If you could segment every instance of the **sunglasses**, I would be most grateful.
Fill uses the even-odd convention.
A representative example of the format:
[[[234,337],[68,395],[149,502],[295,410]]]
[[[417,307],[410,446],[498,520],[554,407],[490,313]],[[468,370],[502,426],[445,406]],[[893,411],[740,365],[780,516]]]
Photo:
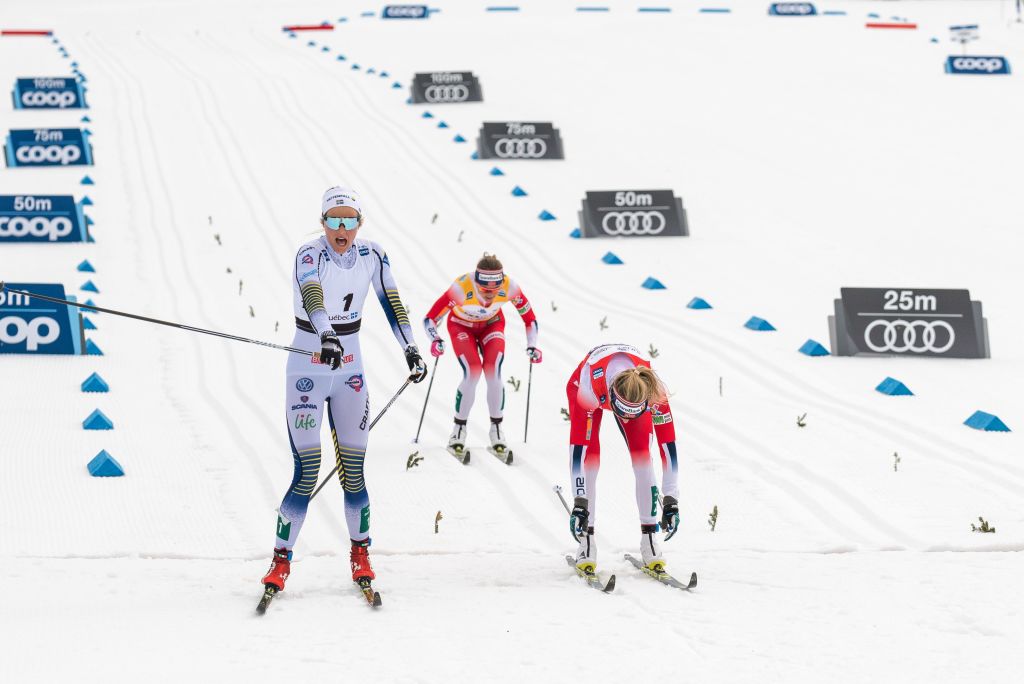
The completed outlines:
[[[344,226],[345,230],[353,230],[358,227],[361,217],[362,216],[350,217],[333,217],[323,216],[322,218],[329,229],[333,230],[337,230]]]

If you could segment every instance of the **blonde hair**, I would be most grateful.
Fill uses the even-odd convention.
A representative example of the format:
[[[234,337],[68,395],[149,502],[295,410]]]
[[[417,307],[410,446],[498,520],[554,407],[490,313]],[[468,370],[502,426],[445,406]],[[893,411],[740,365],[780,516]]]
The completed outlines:
[[[612,384],[615,394],[625,401],[632,403],[639,403],[646,401],[650,404],[662,403],[667,400],[668,392],[661,380],[651,368],[644,366],[639,366],[621,372],[616,376]]]
[[[487,271],[499,271],[503,270],[503,266],[500,260],[493,254],[485,252],[479,260],[476,267],[477,269]]]

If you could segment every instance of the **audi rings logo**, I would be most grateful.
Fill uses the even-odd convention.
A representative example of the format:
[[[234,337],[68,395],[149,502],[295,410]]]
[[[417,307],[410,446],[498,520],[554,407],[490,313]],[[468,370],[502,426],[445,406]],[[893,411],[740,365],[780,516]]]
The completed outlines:
[[[878,319],[868,325],[864,333],[864,342],[874,352],[885,352],[902,353],[906,352],[943,354],[951,349],[956,339],[954,329],[948,322],[941,320],[891,320]]]
[[[666,219],[660,211],[613,211],[604,214],[601,225],[603,230],[606,234],[614,236],[621,235],[625,236],[634,235],[656,235],[662,232],[666,226]]]
[[[461,84],[439,85],[434,84],[427,87],[424,92],[424,97],[427,102],[435,103],[454,102],[461,102],[466,101],[469,97],[469,88],[465,85]]]
[[[494,149],[496,155],[501,158],[541,158],[545,156],[548,148],[546,142],[540,138],[501,138],[495,142]]]

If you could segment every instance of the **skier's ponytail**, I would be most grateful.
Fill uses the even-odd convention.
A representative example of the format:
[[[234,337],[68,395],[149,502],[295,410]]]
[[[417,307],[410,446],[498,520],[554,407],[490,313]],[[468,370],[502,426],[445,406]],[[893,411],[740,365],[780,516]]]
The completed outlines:
[[[650,404],[657,404],[665,402],[668,394],[667,389],[652,369],[644,366],[640,366],[620,372],[613,381],[614,393],[629,403],[641,403],[646,401]]]

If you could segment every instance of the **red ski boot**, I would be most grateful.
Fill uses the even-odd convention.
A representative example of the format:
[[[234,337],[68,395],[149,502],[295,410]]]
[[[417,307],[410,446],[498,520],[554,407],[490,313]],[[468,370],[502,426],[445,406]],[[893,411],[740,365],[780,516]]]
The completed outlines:
[[[278,548],[274,550],[272,562],[269,570],[262,580],[262,584],[273,586],[279,591],[283,591],[285,586],[285,582],[290,573],[290,560],[291,552],[284,548]]]
[[[372,580],[375,579],[375,574],[372,568],[368,554],[368,548],[371,540],[367,539],[363,541],[352,541],[352,545],[350,555],[353,582],[358,582],[362,579]]]

